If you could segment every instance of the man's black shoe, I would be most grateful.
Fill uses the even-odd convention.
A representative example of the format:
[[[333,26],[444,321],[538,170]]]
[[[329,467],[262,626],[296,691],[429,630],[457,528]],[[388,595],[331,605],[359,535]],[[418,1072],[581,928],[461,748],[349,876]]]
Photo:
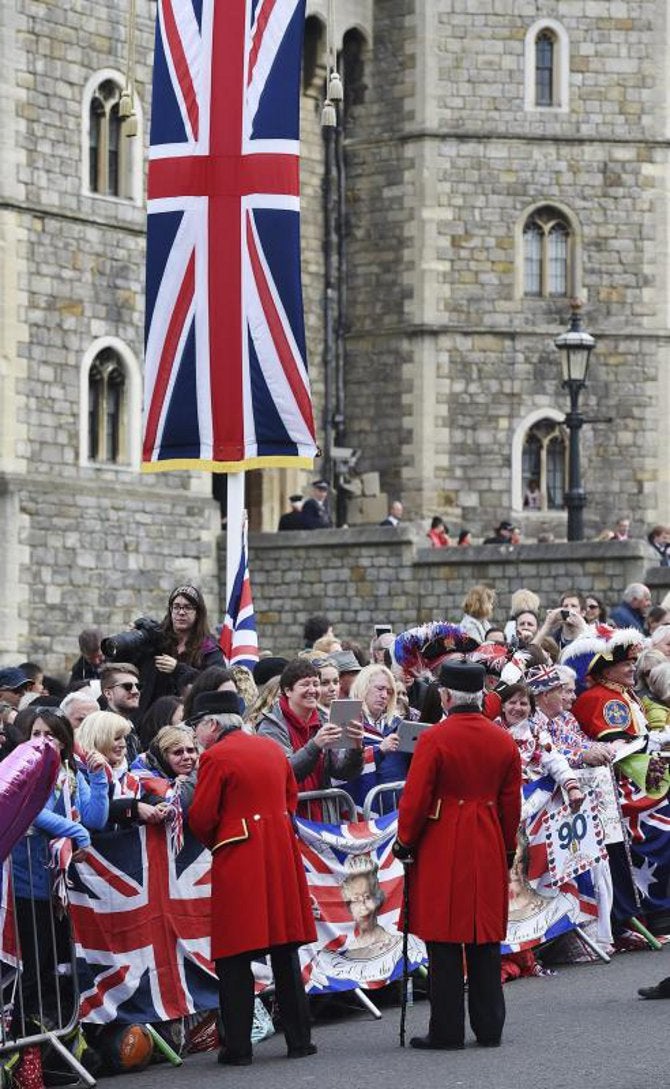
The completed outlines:
[[[222,1065],[245,1066],[252,1064],[252,1054],[237,1054],[229,1052],[225,1047],[221,1047],[218,1053],[218,1063]]]
[[[431,1039],[429,1035],[421,1037],[412,1037],[409,1042],[411,1048],[422,1050],[460,1050],[464,1049],[464,1042],[441,1042]]]
[[[483,1047],[492,1048],[496,1048],[501,1046],[501,1038],[495,1038],[493,1039],[478,1039],[477,1042],[478,1046]]]
[[[312,1043],[298,1047],[289,1047],[287,1051],[287,1058],[298,1058],[307,1057],[311,1055],[316,1054],[318,1049],[316,1044]]]
[[[654,986],[639,988],[637,992],[639,996],[645,999],[670,999],[670,990],[667,990],[659,985]]]

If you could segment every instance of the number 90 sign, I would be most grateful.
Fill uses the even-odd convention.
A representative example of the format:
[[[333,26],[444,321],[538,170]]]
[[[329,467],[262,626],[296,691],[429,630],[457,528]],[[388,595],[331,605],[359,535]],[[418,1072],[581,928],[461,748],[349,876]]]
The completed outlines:
[[[587,820],[584,815],[580,812],[562,822],[559,826],[557,832],[558,841],[562,849],[575,851],[579,849],[579,844],[586,838],[588,830]]]
[[[595,808],[595,803],[592,794],[588,794],[579,812],[573,813],[567,805],[563,805],[547,815],[545,830],[547,850],[548,868],[552,885],[560,885],[579,874],[591,868],[598,858],[606,856],[603,830]]]

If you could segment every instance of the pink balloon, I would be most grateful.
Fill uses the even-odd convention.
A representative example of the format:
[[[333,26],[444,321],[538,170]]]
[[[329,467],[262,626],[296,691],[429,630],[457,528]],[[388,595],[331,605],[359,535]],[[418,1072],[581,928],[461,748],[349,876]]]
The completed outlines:
[[[0,864],[8,856],[14,846],[27,830],[48,799],[57,777],[60,765],[60,754],[57,748],[44,738],[35,738],[18,745],[0,764]]]

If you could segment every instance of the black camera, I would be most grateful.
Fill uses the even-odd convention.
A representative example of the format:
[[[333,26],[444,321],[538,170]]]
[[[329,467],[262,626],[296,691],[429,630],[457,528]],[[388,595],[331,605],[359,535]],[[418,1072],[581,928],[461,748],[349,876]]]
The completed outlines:
[[[566,608],[562,608],[561,611],[561,616],[563,621],[567,621],[568,620],[570,615],[570,611]]]
[[[161,653],[164,642],[163,632],[159,622],[149,617],[141,617],[134,621],[134,627],[116,635],[105,638],[101,641],[101,649],[106,659],[110,661],[127,661],[132,662],[147,655]]]

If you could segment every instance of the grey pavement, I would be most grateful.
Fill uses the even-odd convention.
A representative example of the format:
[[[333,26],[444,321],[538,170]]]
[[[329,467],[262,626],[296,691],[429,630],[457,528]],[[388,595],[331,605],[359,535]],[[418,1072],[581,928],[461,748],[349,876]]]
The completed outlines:
[[[183,1066],[153,1065],[143,1072],[102,1081],[103,1088],[119,1082],[119,1089],[226,1089],[227,1085],[236,1089],[391,1089],[391,1085],[432,1089],[571,1089],[578,1086],[588,1089],[664,1089],[670,1082],[670,1001],[646,1001],[636,998],[636,988],[654,983],[670,973],[670,946],[660,951],[621,954],[609,964],[562,966],[555,977],[518,980],[506,985],[507,1021],[501,1049],[478,1049],[471,1035],[462,1053],[420,1053],[398,1047],[399,1007],[386,1007],[379,1022],[361,1009],[315,1023],[313,1037],[320,1051],[315,1056],[299,1060],[287,1060],[283,1038],[277,1035],[255,1047],[253,1067],[241,1068],[219,1067],[214,1053],[186,1057]],[[408,1012],[408,1036],[426,1032],[428,1011],[427,1001],[417,1000]]]

